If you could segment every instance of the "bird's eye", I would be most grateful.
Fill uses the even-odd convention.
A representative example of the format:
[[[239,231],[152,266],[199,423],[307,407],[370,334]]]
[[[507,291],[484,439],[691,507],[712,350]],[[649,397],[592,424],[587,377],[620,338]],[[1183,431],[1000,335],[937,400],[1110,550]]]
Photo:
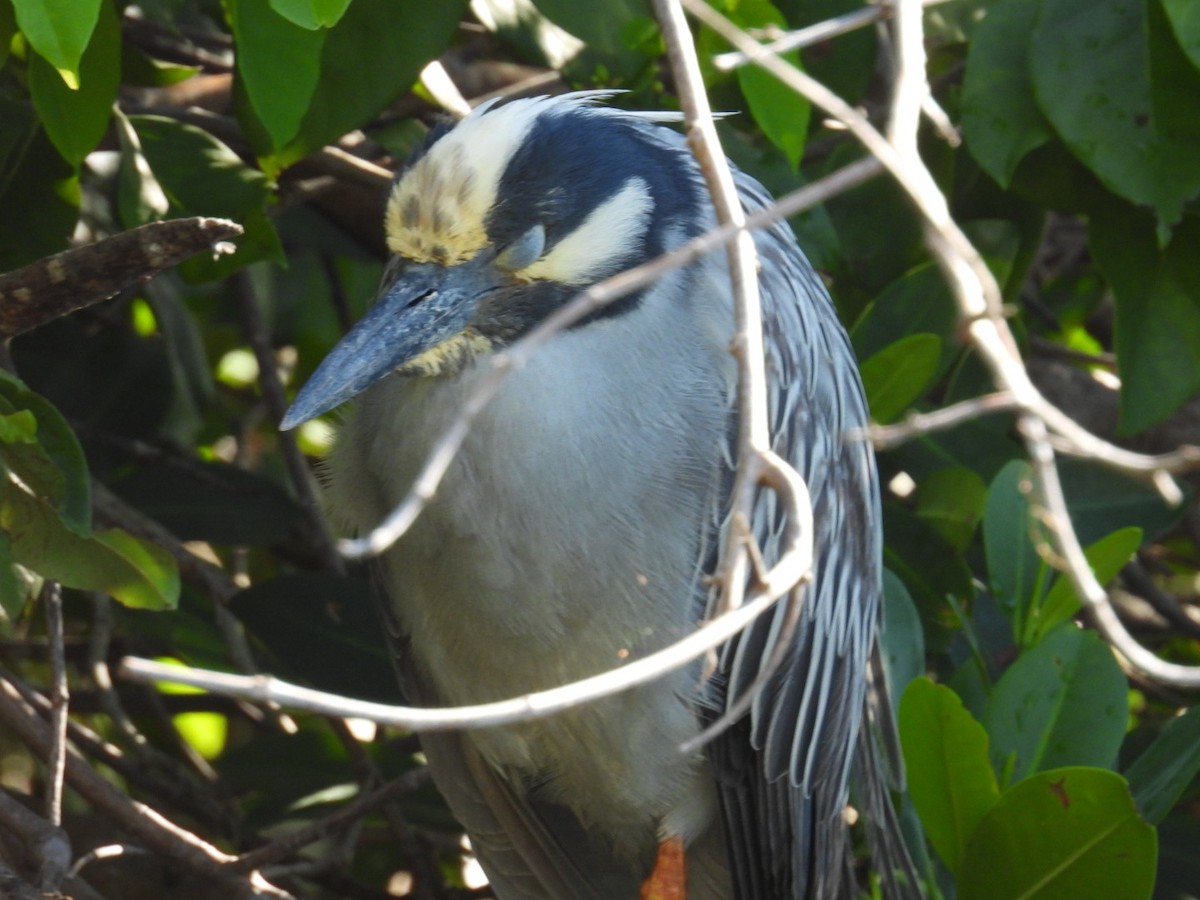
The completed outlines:
[[[500,269],[511,272],[517,272],[527,267],[540,258],[545,248],[545,230],[541,224],[537,224],[502,250],[496,258],[495,265]]]

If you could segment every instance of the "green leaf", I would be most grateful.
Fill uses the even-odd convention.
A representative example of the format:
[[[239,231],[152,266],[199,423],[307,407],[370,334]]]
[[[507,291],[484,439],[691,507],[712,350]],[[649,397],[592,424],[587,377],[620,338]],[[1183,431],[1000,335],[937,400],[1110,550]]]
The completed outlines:
[[[13,7],[9,4],[3,2],[0,6],[0,69],[5,66],[10,55],[12,41],[17,32],[18,28]]]
[[[576,0],[533,0],[533,6],[550,21],[584,43],[584,49],[568,63],[569,70],[581,78],[595,79],[602,66],[607,80],[621,81],[634,75],[646,62],[646,57],[628,46],[625,39],[630,22],[653,16],[651,3],[647,0],[610,0],[604,3],[581,3]],[[506,4],[496,2],[495,6],[503,8]]]
[[[244,164],[230,148],[202,129],[163,117],[131,115],[130,120],[140,140],[143,153],[175,214],[225,217],[240,223],[246,231],[238,240],[235,252],[214,258],[202,255],[193,256],[178,269],[188,280],[201,281],[224,277],[252,262],[263,260],[283,261],[284,257],[277,233],[264,211],[271,198],[270,184],[262,173]]]
[[[16,561],[13,555],[11,543],[6,533],[0,530],[0,631],[6,618],[10,623],[19,617],[28,598],[28,593],[18,579],[14,567]]]
[[[77,221],[80,195],[78,171],[61,157],[40,127],[29,104],[8,99],[0,92],[0,206],[7,210],[37,210],[37,215],[0,215],[0,271],[9,271],[64,249]]]
[[[964,467],[951,467],[934,471],[919,482],[915,497],[917,515],[935,530],[958,552],[964,551],[971,541],[983,513],[988,491],[981,477],[972,470]]]
[[[1163,8],[1175,32],[1179,45],[1196,67],[1200,69],[1200,7],[1192,0],[1161,0]]]
[[[754,64],[738,68],[736,74],[738,82],[755,122],[771,142],[782,151],[794,170],[798,167],[804,151],[811,112],[810,103],[771,74]],[[730,13],[732,21],[743,29],[775,27],[786,31],[787,22],[777,8],[767,0],[741,0]],[[799,51],[790,51],[779,55],[784,62],[798,69],[802,68]]]
[[[41,498],[37,497],[5,478],[0,484],[0,528],[11,542],[15,561],[45,577],[57,580],[67,587],[105,592],[127,606],[149,609],[165,609],[175,606],[179,592],[179,577],[174,559],[162,549],[114,529],[87,537],[80,536],[66,528],[53,508]]]
[[[936,371],[941,351],[941,340],[934,334],[915,334],[902,338],[863,362],[859,368],[873,420],[884,424],[895,421],[926,389]]]
[[[893,696],[900,696],[909,683],[923,674],[925,667],[924,635],[918,611],[902,580],[893,572],[885,568],[883,576],[883,612],[879,635],[879,644],[889,689]]]
[[[1108,767],[1113,764],[1125,733],[1128,716],[1126,681],[1107,644],[1095,634],[1064,624],[1019,657],[996,683],[983,720],[991,740],[992,758],[998,772],[1011,765],[1014,781],[1032,773],[1064,765],[1091,765]]]
[[[85,536],[91,529],[91,489],[86,460],[74,431],[52,403],[31,390],[18,378],[0,369],[0,412],[23,411],[36,421],[30,440],[21,440],[19,445],[7,441],[0,448],[0,460],[20,477],[29,489],[49,503],[68,529]]]
[[[131,228],[164,218],[169,210],[169,202],[142,152],[140,140],[128,117],[118,108],[114,113],[114,122],[120,148],[120,157],[117,182],[117,204],[121,221],[126,227]]]
[[[963,86],[962,109],[962,127],[968,148],[981,167],[1002,186],[1008,186],[1019,163],[1031,150],[1051,140],[1054,136],[1049,124],[1036,106],[1029,66],[1029,36],[1041,7],[1041,0],[1007,0],[989,6],[970,43]]]
[[[1152,744],[1139,756],[1126,773],[1132,794],[1143,817],[1152,824],[1159,824],[1173,808],[1183,792],[1200,772],[1200,706],[1194,706],[1183,714],[1171,720]]]
[[[267,478],[228,464],[194,462],[185,467],[171,463],[141,465],[124,477],[112,483],[111,488],[124,500],[163,524],[183,540],[198,540],[219,544],[261,546],[284,542],[303,513],[285,491]]]
[[[320,77],[296,139],[280,154],[279,164],[287,164],[365,124],[413,86],[423,66],[440,54],[457,26],[467,0],[430,4],[421,0],[355,0],[338,23],[326,36],[320,59]]]
[[[202,71],[200,67],[175,64],[152,57],[139,48],[126,42],[122,47],[122,56],[121,81],[128,85],[147,87],[166,87],[186,81]]]
[[[1034,591],[1037,575],[1042,562],[1030,537],[1033,527],[1028,498],[1032,490],[1032,471],[1025,461],[1013,461],[1006,465],[996,477],[988,489],[982,524],[988,576],[993,594],[1001,608],[1017,619]],[[1015,626],[1015,633],[1020,635],[1020,628]]]
[[[898,718],[909,794],[919,814],[930,842],[951,871],[958,872],[970,837],[983,817],[999,798],[999,789],[988,756],[988,739],[983,727],[967,712],[955,692],[926,678],[918,678],[907,687],[901,699]]]
[[[367,581],[328,574],[284,575],[255,585],[236,594],[229,607],[255,637],[274,653],[290,676],[326,690],[384,702],[398,702],[399,691],[374,610]],[[278,627],[282,616],[290,623],[288,628]]]
[[[78,88],[69,88],[49,61],[37,55],[30,58],[29,83],[32,99],[48,135],[55,146],[67,161],[76,167],[96,147],[105,133],[120,80],[120,29],[116,13],[109,4],[105,3],[78,68]]]
[[[96,27],[103,0],[13,0],[18,25],[33,49],[56,69],[62,71],[62,79],[75,88],[79,85],[80,61]]]
[[[1165,0],[1146,0],[1148,55],[1154,122],[1161,133],[1175,141],[1188,142],[1194,146],[1200,139],[1200,71],[1182,47],[1165,7]]]
[[[1167,417],[1200,390],[1200,305],[1196,285],[1200,283],[1200,222],[1189,219],[1177,229],[1168,247],[1159,250],[1149,223],[1135,215],[1122,215],[1116,209],[1112,214],[1092,217],[1088,240],[1097,265],[1112,288],[1116,301],[1116,348],[1121,385],[1120,400],[1120,431],[1125,434],[1137,433]]]
[[[1185,204],[1200,193],[1200,156],[1191,143],[1170,140],[1153,119],[1142,3],[1107,0],[1081,4],[1076,0],[1044,0],[1032,37],[1029,59],[1039,106],[1067,145],[1111,190],[1134,203],[1151,206],[1157,214],[1160,243],[1180,218]]]
[[[1056,626],[1071,619],[1081,608],[1082,602],[1075,592],[1069,578],[1064,574],[1060,574],[1044,598],[1032,608],[1026,625],[1027,639],[1023,642],[1028,646],[1038,643]],[[1141,544],[1143,531],[1136,527],[1128,527],[1119,530],[1085,548],[1085,555],[1098,581],[1103,585],[1112,580],[1129,561]]]
[[[237,49],[237,72],[243,83],[248,98],[259,120],[270,135],[274,149],[280,149],[297,134],[318,81],[322,48],[326,31],[296,24],[259,0],[230,0],[232,28]]]
[[[946,372],[959,352],[959,343],[954,336],[958,321],[958,311],[952,296],[948,292],[944,278],[933,263],[925,263],[907,272],[880,292],[854,324],[851,334],[854,347],[859,359],[866,359],[884,349],[902,337],[923,333],[936,334],[941,340],[941,352],[936,372],[937,378]]]
[[[302,28],[313,30],[320,28],[330,28],[336,25],[344,14],[350,4],[350,0],[270,0],[270,7],[276,12]]]
[[[1149,900],[1155,880],[1157,845],[1154,829],[1138,817],[1124,780],[1114,772],[1075,767],[1040,773],[1007,790],[981,822],[968,843],[958,881],[959,900],[1062,900],[1066,898],[1103,898],[1107,900]]]

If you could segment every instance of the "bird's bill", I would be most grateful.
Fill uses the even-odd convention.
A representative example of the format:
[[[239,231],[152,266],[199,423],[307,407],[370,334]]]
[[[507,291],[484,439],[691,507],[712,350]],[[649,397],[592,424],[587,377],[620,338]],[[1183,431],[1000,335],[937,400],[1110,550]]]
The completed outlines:
[[[300,391],[280,424],[282,430],[291,429],[350,400],[401,366],[462,332],[470,321],[480,297],[491,288],[484,277],[485,267],[465,263],[449,268],[427,265],[414,266],[389,285],[364,316],[341,340],[326,357]]]

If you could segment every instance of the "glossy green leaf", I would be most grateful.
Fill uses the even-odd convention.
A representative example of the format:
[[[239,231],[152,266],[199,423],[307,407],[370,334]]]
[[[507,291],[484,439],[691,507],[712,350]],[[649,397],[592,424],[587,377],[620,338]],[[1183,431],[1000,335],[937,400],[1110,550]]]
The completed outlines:
[[[293,499],[277,484],[261,476],[228,464],[195,462],[186,466],[165,463],[141,465],[127,476],[112,483],[112,489],[128,502],[163,524],[183,540],[200,540],[218,544],[260,546],[284,542],[303,514]]]
[[[1027,620],[1025,644],[1032,645],[1043,639],[1054,627],[1071,619],[1081,609],[1082,603],[1066,575],[1060,573],[1044,598],[1031,611]],[[1141,544],[1143,531],[1139,528],[1129,527],[1115,532],[1085,548],[1085,555],[1098,581],[1103,585],[1111,581],[1130,560]]]
[[[1159,249],[1149,224],[1138,216],[1117,212],[1092,218],[1089,230],[1090,247],[1097,265],[1112,288],[1116,301],[1116,346],[1121,385],[1120,429],[1125,433],[1135,433],[1167,417],[1200,390],[1200,309],[1195,286],[1200,283],[1200,223],[1190,220],[1178,228],[1167,248]]]
[[[1132,794],[1143,817],[1152,824],[1158,824],[1166,817],[1184,792],[1200,773],[1200,706],[1195,706],[1168,722],[1162,732],[1131,766],[1126,773]]]
[[[1200,68],[1200,7],[1192,0],[1161,0],[1162,6],[1175,32],[1179,45],[1192,62],[1195,67]]]
[[[0,205],[7,210],[38,210],[36,215],[0,215],[0,271],[8,271],[65,249],[77,219],[80,193],[77,170],[61,158],[40,127],[30,105],[0,95]]]
[[[413,86],[422,68],[442,51],[457,26],[467,0],[431,4],[418,0],[355,0],[337,25],[327,32],[320,59],[320,77],[296,139],[280,155],[280,163],[287,164],[369,122],[390,103]]]
[[[1113,764],[1125,733],[1128,716],[1125,678],[1108,645],[1093,632],[1084,631],[1069,624],[1059,627],[1033,648],[1023,653],[996,683],[983,720],[991,741],[992,759],[998,771],[1011,771],[1014,781],[1036,772],[1066,765],[1091,765],[1108,767]]]
[[[737,80],[755,122],[770,141],[783,152],[793,169],[797,168],[804,152],[811,112],[811,103],[759,66],[747,65],[736,69]],[[782,14],[769,0],[741,0],[730,12],[731,19],[742,29],[755,29],[773,27],[786,30],[787,24]],[[802,68],[799,51],[790,51],[779,55],[784,62],[797,68]]]
[[[851,331],[852,342],[859,359],[865,359],[883,350],[902,337],[923,333],[933,334],[941,338],[941,354],[936,368],[939,377],[948,370],[960,348],[954,334],[958,320],[957,307],[946,286],[945,280],[934,264],[925,263],[903,274],[879,293],[855,323]]]
[[[1042,563],[1031,538],[1034,526],[1030,513],[1029,495],[1033,489],[1031,468],[1025,461],[1013,461],[1004,467],[989,486],[984,511],[982,525],[988,576],[992,591],[1000,607],[1018,620],[1022,610],[1034,592],[1037,576]]]
[[[1071,767],[1040,773],[1010,788],[982,820],[967,845],[958,881],[959,900],[1064,900],[1068,898],[1103,898],[1107,900],[1149,900],[1154,886],[1157,843],[1154,830],[1138,816],[1123,778],[1111,771]]]
[[[941,340],[934,334],[914,334],[901,339],[864,361],[859,368],[873,421],[884,424],[892,422],[899,418],[928,387],[936,370],[941,351]]]
[[[296,24],[259,0],[235,0],[230,3],[232,29],[237,49],[237,71],[253,109],[270,136],[275,149],[281,148],[297,134],[316,86],[320,72],[321,51],[327,32]]]
[[[193,77],[202,71],[200,67],[175,64],[152,57],[139,48],[128,43],[122,43],[121,78],[123,84],[146,87],[164,87],[180,83]]]
[[[91,488],[86,460],[73,430],[53,404],[31,390],[18,378],[0,369],[0,412],[11,414],[22,411],[35,421],[29,440],[3,441],[0,445],[0,460],[21,478],[28,488],[50,504],[67,528],[81,535],[89,534],[91,526]]]
[[[962,108],[962,129],[968,148],[983,169],[1001,185],[1008,186],[1018,165],[1030,151],[1052,139],[1054,132],[1035,104],[1029,68],[1029,37],[1041,6],[1041,0],[1008,0],[989,6],[970,43],[963,85]]]
[[[129,229],[167,216],[169,209],[169,202],[142,151],[140,138],[126,115],[118,109],[114,111],[114,123],[120,149],[120,158],[117,180],[117,205],[122,223]]]
[[[262,173],[246,165],[224,144],[202,129],[162,117],[131,115],[130,120],[140,140],[143,153],[155,178],[170,202],[172,212],[181,215],[203,215],[229,218],[244,226],[245,234],[237,240],[235,253],[214,257],[201,255],[192,257],[180,267],[180,271],[195,281],[223,278],[251,262],[262,260],[283,261],[283,255],[277,233],[263,211],[271,198],[270,184]]]
[[[1182,46],[1162,0],[1145,0],[1146,31],[1153,117],[1157,129],[1172,140],[1194,144],[1200,142],[1200,68],[1191,60]]]
[[[947,543],[961,553],[968,546],[983,515],[987,492],[984,482],[973,470],[961,466],[937,470],[920,480],[915,497],[917,515],[939,533]]]
[[[9,4],[0,4],[0,68],[4,67],[8,60],[11,50],[12,41],[17,32],[18,28],[13,7]]]
[[[1159,241],[1180,218],[1185,204],[1200,194],[1200,155],[1190,143],[1168,139],[1153,120],[1142,4],[1117,0],[1097,0],[1083,5],[1075,0],[1044,0],[1032,37],[1029,59],[1039,106],[1070,149],[1114,192],[1136,204],[1148,205],[1157,212]]]
[[[13,555],[11,543],[6,533],[0,530],[0,629],[2,629],[6,618],[10,622],[17,619],[21,613],[28,597],[28,593],[16,576],[14,565],[16,561]]]
[[[1110,468],[1085,460],[1059,459],[1059,470],[1071,517],[1081,542],[1090,544],[1124,527],[1140,527],[1148,541],[1159,538],[1179,521],[1183,510],[1169,507],[1151,485],[1113,472]],[[1188,486],[1182,484],[1185,496],[1190,496]]]
[[[953,691],[926,678],[918,678],[907,687],[900,702],[898,721],[903,750],[908,790],[930,841],[941,858],[952,871],[959,871],[968,841],[980,821],[999,799],[999,790],[988,754],[988,739],[984,728],[964,709],[961,701]]]
[[[301,27],[307,29],[330,28],[337,24],[350,4],[350,0],[270,0],[270,6],[275,12]]]
[[[50,62],[40,56],[32,56],[29,67],[29,88],[35,107],[50,139],[65,159],[76,167],[98,145],[106,130],[120,80],[120,31],[116,14],[109,4],[104,3],[90,41],[79,65],[77,90],[70,88]]]
[[[893,697],[901,695],[908,684],[925,672],[924,636],[918,611],[902,580],[892,571],[885,569],[883,576],[883,612],[878,641],[890,692]]]
[[[654,16],[650,0],[612,0],[603,4],[577,2],[573,0],[533,0],[532,4],[540,14],[585,44],[582,51],[567,63],[568,69],[579,77],[593,82],[614,79],[619,82],[634,75],[646,62],[645,55],[631,48],[626,39],[631,23]],[[501,8],[507,4],[497,3]]]
[[[67,587],[105,592],[127,606],[148,609],[164,609],[175,606],[179,592],[179,578],[175,560],[162,549],[114,529],[85,537],[68,530],[50,504],[26,491],[7,478],[0,482],[0,528],[9,538],[14,559],[43,577],[57,580]]]
[[[79,84],[80,62],[96,27],[102,7],[109,7],[103,0],[12,0],[18,26],[34,50],[54,68],[63,72],[62,77],[68,85],[76,88]]]

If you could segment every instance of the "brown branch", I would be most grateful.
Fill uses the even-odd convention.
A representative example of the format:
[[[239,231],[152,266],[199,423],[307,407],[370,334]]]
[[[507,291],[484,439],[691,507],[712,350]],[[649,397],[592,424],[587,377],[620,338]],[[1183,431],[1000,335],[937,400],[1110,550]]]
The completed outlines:
[[[38,861],[38,880],[40,889],[48,892],[57,890],[67,872],[71,862],[72,852],[69,837],[59,826],[36,814],[4,790],[0,788],[0,826],[7,835],[16,836],[24,845],[30,856]],[[0,882],[0,896],[9,897],[3,886]]]
[[[242,234],[242,226],[225,219],[193,217],[150,223],[82,247],[70,249],[0,276],[0,338],[12,337],[43,325],[66,314],[109,298],[129,286],[142,281],[202,251],[220,252],[222,244]]]
[[[429,781],[431,776],[428,768],[422,767],[408,772],[374,791],[365,794],[339,808],[334,812],[272,842],[240,856],[231,867],[243,871],[259,870],[288,857],[303,847],[323,839],[347,826],[375,809],[411,792]]]
[[[54,826],[62,825],[62,794],[65,765],[65,755],[69,694],[67,682],[63,636],[63,615],[61,586],[57,581],[49,580],[45,584],[42,594],[45,610],[47,636],[52,684],[49,698],[50,706],[51,746],[47,758],[48,775],[45,787],[45,818]]]
[[[66,760],[66,781],[82,797],[145,847],[180,867],[207,875],[215,880],[214,891],[226,892],[230,898],[285,897],[289,895],[271,886],[257,873],[235,873],[228,867],[235,859],[165,817],[152,808],[125,795],[90,767],[76,751],[69,749]],[[5,677],[0,677],[0,722],[36,755],[43,757],[49,752],[52,740],[49,728],[23,699],[19,691]]]

